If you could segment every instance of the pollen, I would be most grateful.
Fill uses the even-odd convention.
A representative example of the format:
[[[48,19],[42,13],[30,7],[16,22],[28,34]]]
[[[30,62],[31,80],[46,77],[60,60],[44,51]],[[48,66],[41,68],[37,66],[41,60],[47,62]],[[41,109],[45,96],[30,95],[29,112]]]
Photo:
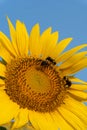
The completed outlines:
[[[59,106],[62,104],[66,95],[65,81],[61,77],[59,72],[55,69],[54,65],[49,64],[51,63],[42,64],[44,60],[40,59],[31,57],[26,57],[24,58],[18,58],[14,60],[13,60],[8,64],[6,66],[6,77],[5,81],[6,87],[6,92],[9,96],[12,101],[17,103],[20,107],[21,108],[27,108],[27,109],[36,111],[41,112],[49,112],[53,111]]]

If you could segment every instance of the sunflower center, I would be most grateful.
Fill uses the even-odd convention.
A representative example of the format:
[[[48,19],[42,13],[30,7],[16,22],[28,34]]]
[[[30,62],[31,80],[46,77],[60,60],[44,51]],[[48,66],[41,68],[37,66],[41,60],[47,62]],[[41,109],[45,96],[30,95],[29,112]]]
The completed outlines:
[[[40,71],[35,69],[35,67],[30,67],[32,68],[27,70],[25,75],[26,81],[26,85],[31,89],[32,87],[32,91],[38,92],[43,93],[41,92],[45,92],[49,90],[50,90],[50,81],[46,74]]]
[[[43,112],[53,111],[59,106],[63,103],[66,93],[65,83],[63,79],[60,76],[59,71],[58,73],[52,64],[48,62],[45,63],[42,59],[33,58],[31,57],[27,57],[25,58],[19,58],[11,61],[11,63],[6,65],[6,81],[5,79],[6,87],[6,92],[10,97],[10,99],[20,105],[20,107],[25,108],[36,111]]]

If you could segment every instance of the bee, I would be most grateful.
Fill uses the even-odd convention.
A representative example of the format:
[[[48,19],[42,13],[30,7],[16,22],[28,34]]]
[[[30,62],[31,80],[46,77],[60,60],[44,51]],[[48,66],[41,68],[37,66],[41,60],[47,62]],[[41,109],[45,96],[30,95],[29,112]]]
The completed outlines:
[[[41,66],[48,66],[50,64],[45,60],[44,59],[41,63]]]
[[[65,83],[66,88],[68,88],[72,85],[71,81],[66,77],[68,76],[64,76],[63,79],[65,80],[66,84]]]
[[[55,60],[50,57],[48,57],[45,59],[54,65],[56,65],[56,64]]]
[[[56,64],[55,60],[50,57],[47,57],[46,59],[41,62],[41,66],[46,66],[50,65],[50,62],[53,66],[54,65]]]

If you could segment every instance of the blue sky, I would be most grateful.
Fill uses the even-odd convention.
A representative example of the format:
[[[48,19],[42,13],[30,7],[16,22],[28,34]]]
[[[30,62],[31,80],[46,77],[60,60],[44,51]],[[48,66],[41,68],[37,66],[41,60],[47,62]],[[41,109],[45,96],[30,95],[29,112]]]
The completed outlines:
[[[14,25],[15,25],[16,18],[22,21],[26,24],[28,31],[30,31],[30,30],[35,23],[39,23],[41,27],[41,32],[45,29],[50,26],[52,26],[53,30],[54,31],[58,30],[60,35],[59,40],[63,39],[67,37],[73,37],[73,40],[70,45],[69,48],[72,47],[79,45],[83,43],[87,43],[87,0],[43,0],[45,1],[39,0],[0,0],[0,30],[4,32],[5,34],[9,36],[9,32],[7,23],[6,18],[7,15],[10,18]],[[86,81],[87,81],[86,75],[87,77],[87,69],[84,69],[84,70],[78,73],[77,76],[78,77]]]

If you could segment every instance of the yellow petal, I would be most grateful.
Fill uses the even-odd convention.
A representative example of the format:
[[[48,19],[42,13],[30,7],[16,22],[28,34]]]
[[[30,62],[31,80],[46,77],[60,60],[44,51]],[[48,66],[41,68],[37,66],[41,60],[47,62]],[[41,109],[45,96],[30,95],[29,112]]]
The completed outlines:
[[[5,83],[5,81],[1,79],[0,80],[0,85],[6,84]]]
[[[78,90],[87,90],[87,85],[79,84],[72,84],[71,87],[71,89]]]
[[[81,45],[71,49],[59,56],[58,56],[57,60],[56,58],[57,63],[60,62],[62,62],[66,60],[70,57],[75,53],[84,48],[87,47],[87,44],[82,44],[84,45]]]
[[[29,117],[31,122],[34,127],[34,128],[38,130],[38,129],[43,130],[59,130],[57,129],[65,130],[66,129],[73,130],[71,126],[62,118],[58,112],[48,113],[41,113],[29,111]],[[65,125],[62,125],[63,124]]]
[[[83,121],[87,128],[87,106],[86,106],[83,104],[79,102],[68,96],[68,99],[67,97],[66,102],[64,106],[65,107],[70,111],[74,113],[76,115]]]
[[[2,45],[0,45],[0,57],[3,58],[8,64],[11,60],[12,59],[14,58],[12,57],[11,53],[8,53],[10,52],[6,49],[7,48]],[[0,42],[0,44],[1,44],[1,43]]]
[[[38,31],[38,36],[37,36],[38,38],[37,38],[38,41],[37,41],[37,44],[36,45],[38,46],[36,48],[38,52],[36,54],[39,57],[39,56],[42,56],[43,57],[43,53],[45,51],[45,46],[47,47],[47,45],[45,45],[45,41],[46,41],[46,39],[50,36],[50,33],[51,33],[51,27],[48,28],[48,29],[47,29],[42,33],[42,35],[40,36],[40,32],[39,32],[40,29],[39,29],[39,27],[37,28],[37,31]],[[35,43],[34,43],[34,46],[35,46]],[[30,43],[30,44],[32,44]],[[30,42],[30,41],[29,41]],[[33,47],[33,46],[32,47]]]
[[[78,78],[73,76],[69,76],[69,80],[70,78],[71,82],[73,82],[77,83],[75,82],[83,84],[87,84],[87,82],[84,81]]]
[[[19,52],[18,54],[18,48],[16,40],[17,41],[16,31],[9,18],[7,16],[8,26],[9,24],[10,35],[12,43],[12,45],[14,49],[18,56]]]
[[[0,90],[6,89],[5,88],[5,84],[4,80],[0,79]]]
[[[5,88],[5,86],[3,86],[1,87],[0,85],[0,90],[4,90]]]
[[[68,68],[68,67],[76,64],[81,60],[87,55],[87,51],[83,51],[85,52],[81,52],[77,54],[76,54],[68,59],[58,67],[61,69],[63,69]],[[72,61],[73,61],[73,62],[72,63]]]
[[[87,102],[87,92],[86,92],[75,90],[70,89],[70,90],[67,91],[71,94],[73,95],[71,96],[78,100],[84,101],[85,99]]]
[[[87,67],[87,58],[86,57],[84,58],[77,63],[77,64],[71,66],[73,67],[69,66],[68,68],[62,69],[61,68],[62,74],[62,75],[66,75],[73,74]]]
[[[39,24],[36,24],[32,29],[30,35],[30,40],[29,38],[30,46],[30,54],[33,56],[37,56],[41,53],[40,52],[39,50],[41,45],[40,42],[40,29]]]
[[[72,126],[67,122],[66,123],[66,119],[65,121],[64,119],[60,114],[58,111],[53,111],[55,112],[51,113],[53,119],[56,125],[58,126],[59,130],[73,130]]]
[[[5,35],[4,33],[0,32],[0,46],[2,46],[8,51],[11,56],[15,57],[16,55],[13,47],[12,46],[11,42],[10,41]]]
[[[18,114],[14,119],[15,119],[15,122],[13,124],[12,129],[21,127],[25,125],[27,122],[28,124],[29,119],[28,121],[28,110],[27,109],[23,109],[21,108]]]
[[[55,52],[54,52],[57,59],[58,55],[60,55],[68,45],[72,40],[72,38],[67,38],[65,39],[60,41],[57,45],[55,49]]]
[[[5,90],[0,90],[0,125],[10,122],[10,120],[12,120],[17,112],[18,112],[19,106],[15,103],[9,99],[8,95],[3,91]]]
[[[4,90],[0,90],[0,103],[3,99],[3,103],[6,99],[7,102],[9,100],[9,96],[6,94]]]
[[[6,77],[5,76],[6,66],[4,64],[0,63],[0,76]]]
[[[46,29],[42,34],[40,38],[40,43],[42,46],[41,52],[42,56],[42,58],[46,58],[44,57],[45,51],[45,50],[48,44],[47,41],[50,36],[51,36],[51,32],[52,28],[50,27]]]
[[[44,46],[44,50],[43,51],[42,56],[44,59],[49,56],[53,58],[54,60],[55,57],[55,50],[58,39],[58,32],[56,32],[52,33],[51,35],[48,35],[50,36],[46,38],[48,39],[45,39],[44,45],[42,46]],[[52,53],[53,51],[54,53]]]
[[[47,125],[45,129],[48,128],[48,130],[50,129],[51,130],[57,130],[61,128],[61,125],[59,121],[58,123],[56,119],[56,122],[53,116],[53,113],[47,113],[43,114],[43,116],[44,118],[42,119],[46,118],[45,119],[47,123]],[[56,114],[56,116],[57,116],[57,115]],[[45,124],[46,124],[46,123],[45,122]]]
[[[62,106],[63,107],[59,107],[58,109],[61,114],[68,123],[72,125],[70,126],[74,126],[72,127],[77,130],[81,130],[83,128],[84,130],[85,126],[84,123],[74,114],[64,107]]]
[[[29,39],[27,31],[25,25],[19,21],[17,21],[16,24],[16,30],[17,40],[17,44],[19,52],[20,55],[23,56],[27,56],[28,54],[28,45]]]
[[[12,55],[2,46],[0,46],[0,57],[2,58],[8,63],[13,59]]]
[[[29,119],[31,123],[36,130],[39,130],[40,128],[39,123],[38,125],[38,120],[35,119],[35,114],[34,116],[35,112],[34,111],[30,111],[29,109]]]
[[[42,113],[31,111],[29,111],[29,118],[31,123],[34,127],[35,129],[46,130],[58,130],[58,128],[55,124],[55,123],[52,118],[49,114]]]

